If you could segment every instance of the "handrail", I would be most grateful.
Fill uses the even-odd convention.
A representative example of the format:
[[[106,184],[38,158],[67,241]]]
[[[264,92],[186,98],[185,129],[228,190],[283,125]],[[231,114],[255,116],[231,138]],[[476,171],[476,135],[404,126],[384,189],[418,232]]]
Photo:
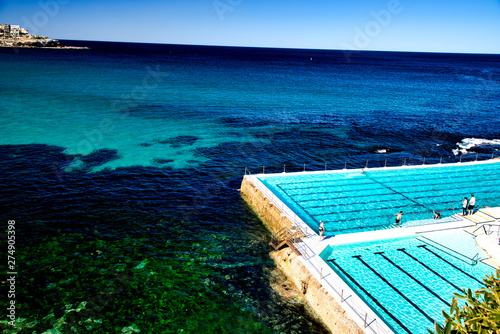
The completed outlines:
[[[327,170],[327,165],[331,166],[335,166],[335,163],[329,163],[324,161],[322,162],[314,163],[288,164],[268,165],[270,166],[260,165],[253,167],[247,167],[250,172],[250,168],[262,171],[262,174],[265,174],[266,167],[268,169],[273,168],[281,172],[286,172],[291,170],[297,172],[306,172],[306,166],[311,166],[311,170]],[[500,159],[495,157],[496,151],[494,151],[490,154],[484,152],[480,158],[477,153],[469,162],[461,159],[467,155],[460,155],[457,162],[457,156],[450,156],[444,157],[451,160],[450,164],[458,164],[470,162],[479,162]],[[399,159],[395,160],[391,167],[402,167],[415,166],[432,165],[433,163],[429,163],[429,158],[423,157],[421,161],[411,160],[408,164],[408,159],[406,158],[402,161]],[[354,167],[351,169],[357,169],[368,168],[368,163],[370,166],[383,167],[387,167],[387,159],[383,160],[367,160],[360,163],[361,167]],[[338,162],[338,169],[347,169],[348,165],[347,161],[342,162]],[[439,162],[434,163],[436,165],[442,165],[443,156],[440,155]],[[413,164],[411,162],[419,162]],[[436,161],[439,158],[435,157]]]
[[[486,230],[485,226],[489,226],[490,228],[489,230],[491,231],[491,227],[494,226],[495,226],[499,227],[497,234],[497,236],[500,236],[500,228],[500,224],[490,223],[486,223],[482,224],[476,229],[471,233],[474,237],[475,238],[478,236],[474,233],[482,228],[483,228],[485,232],[485,234],[488,234]]]
[[[279,240],[283,239],[283,237],[279,237],[283,234],[285,234],[284,239],[288,239],[292,240],[293,243],[300,242],[300,238],[297,238],[293,232],[289,229],[287,227],[283,227],[282,229],[275,233],[272,232],[273,238],[277,240]]]
[[[478,263],[479,259],[479,253],[476,253],[473,258],[471,258],[461,253],[441,244],[441,243],[435,241],[424,236],[421,236],[417,238],[417,239],[429,245],[439,249],[452,256],[467,263],[467,261],[464,261],[458,257],[452,254],[457,254],[465,258],[466,259],[471,261],[470,265],[475,265]],[[436,246],[432,244],[436,244],[440,247],[436,247]]]

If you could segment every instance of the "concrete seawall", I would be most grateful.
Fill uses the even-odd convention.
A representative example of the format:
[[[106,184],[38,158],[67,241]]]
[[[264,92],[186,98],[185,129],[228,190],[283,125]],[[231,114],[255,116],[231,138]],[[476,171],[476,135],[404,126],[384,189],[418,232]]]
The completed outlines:
[[[339,334],[364,333],[364,331],[348,316],[344,310],[330,294],[324,289],[320,283],[309,271],[301,261],[301,257],[296,255],[290,248],[284,248],[277,251],[271,251],[270,256],[275,262],[278,268],[283,271],[299,292],[300,299],[306,303],[308,307],[321,322],[333,333]],[[267,228],[274,233],[280,230],[284,227],[292,228],[292,222],[282,215],[280,210],[272,204],[256,186],[245,176],[241,186],[241,193],[242,197],[258,216]]]

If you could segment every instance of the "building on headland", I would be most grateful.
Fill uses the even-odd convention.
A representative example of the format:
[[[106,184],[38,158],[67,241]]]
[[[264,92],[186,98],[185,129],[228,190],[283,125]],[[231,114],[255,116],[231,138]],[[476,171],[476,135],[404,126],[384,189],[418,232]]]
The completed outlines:
[[[7,23],[5,24],[0,25],[2,36],[4,38],[16,38],[21,36],[25,36],[29,34],[28,30],[20,27],[20,25],[12,25]]]
[[[10,25],[10,33],[11,37],[19,37],[20,33],[20,29],[21,29],[19,25]]]
[[[10,24],[3,24],[2,26],[1,24],[2,30],[2,35],[5,39],[6,38],[10,37]]]

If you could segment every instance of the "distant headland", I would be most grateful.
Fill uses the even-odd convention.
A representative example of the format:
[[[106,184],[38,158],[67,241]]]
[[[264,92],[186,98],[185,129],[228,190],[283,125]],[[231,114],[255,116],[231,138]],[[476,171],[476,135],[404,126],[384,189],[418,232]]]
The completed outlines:
[[[0,47],[27,48],[45,48],[68,49],[88,49],[85,47],[64,46],[57,40],[53,39],[43,36],[39,36],[32,34],[30,34],[28,30],[20,27],[19,25],[13,25],[6,23],[8,24],[0,24]]]

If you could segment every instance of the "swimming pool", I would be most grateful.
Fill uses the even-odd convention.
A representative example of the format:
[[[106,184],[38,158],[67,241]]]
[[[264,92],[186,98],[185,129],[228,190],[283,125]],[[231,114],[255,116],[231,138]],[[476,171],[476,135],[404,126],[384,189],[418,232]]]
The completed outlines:
[[[477,260],[485,257],[470,235],[460,230],[442,232],[433,232],[418,236],[334,246],[327,246],[320,256],[356,293],[395,333],[408,333],[421,334],[428,333],[426,328],[434,329],[434,321],[443,324],[442,309],[448,312],[454,292],[460,292],[461,288],[471,288],[473,291],[483,286],[481,278],[494,272],[493,268]]]
[[[443,217],[448,217],[457,212],[461,212],[461,201],[466,195],[469,199],[472,192],[476,195],[478,208],[483,205],[500,206],[500,162],[490,161],[485,163],[461,163],[445,165],[366,169],[362,174],[360,170],[266,175],[258,175],[258,179],[303,220],[312,229],[317,232],[320,219],[325,223],[326,235],[343,234],[389,228],[394,226],[394,214],[403,211],[403,226],[407,221],[423,220],[431,218],[433,210],[440,211]]]

